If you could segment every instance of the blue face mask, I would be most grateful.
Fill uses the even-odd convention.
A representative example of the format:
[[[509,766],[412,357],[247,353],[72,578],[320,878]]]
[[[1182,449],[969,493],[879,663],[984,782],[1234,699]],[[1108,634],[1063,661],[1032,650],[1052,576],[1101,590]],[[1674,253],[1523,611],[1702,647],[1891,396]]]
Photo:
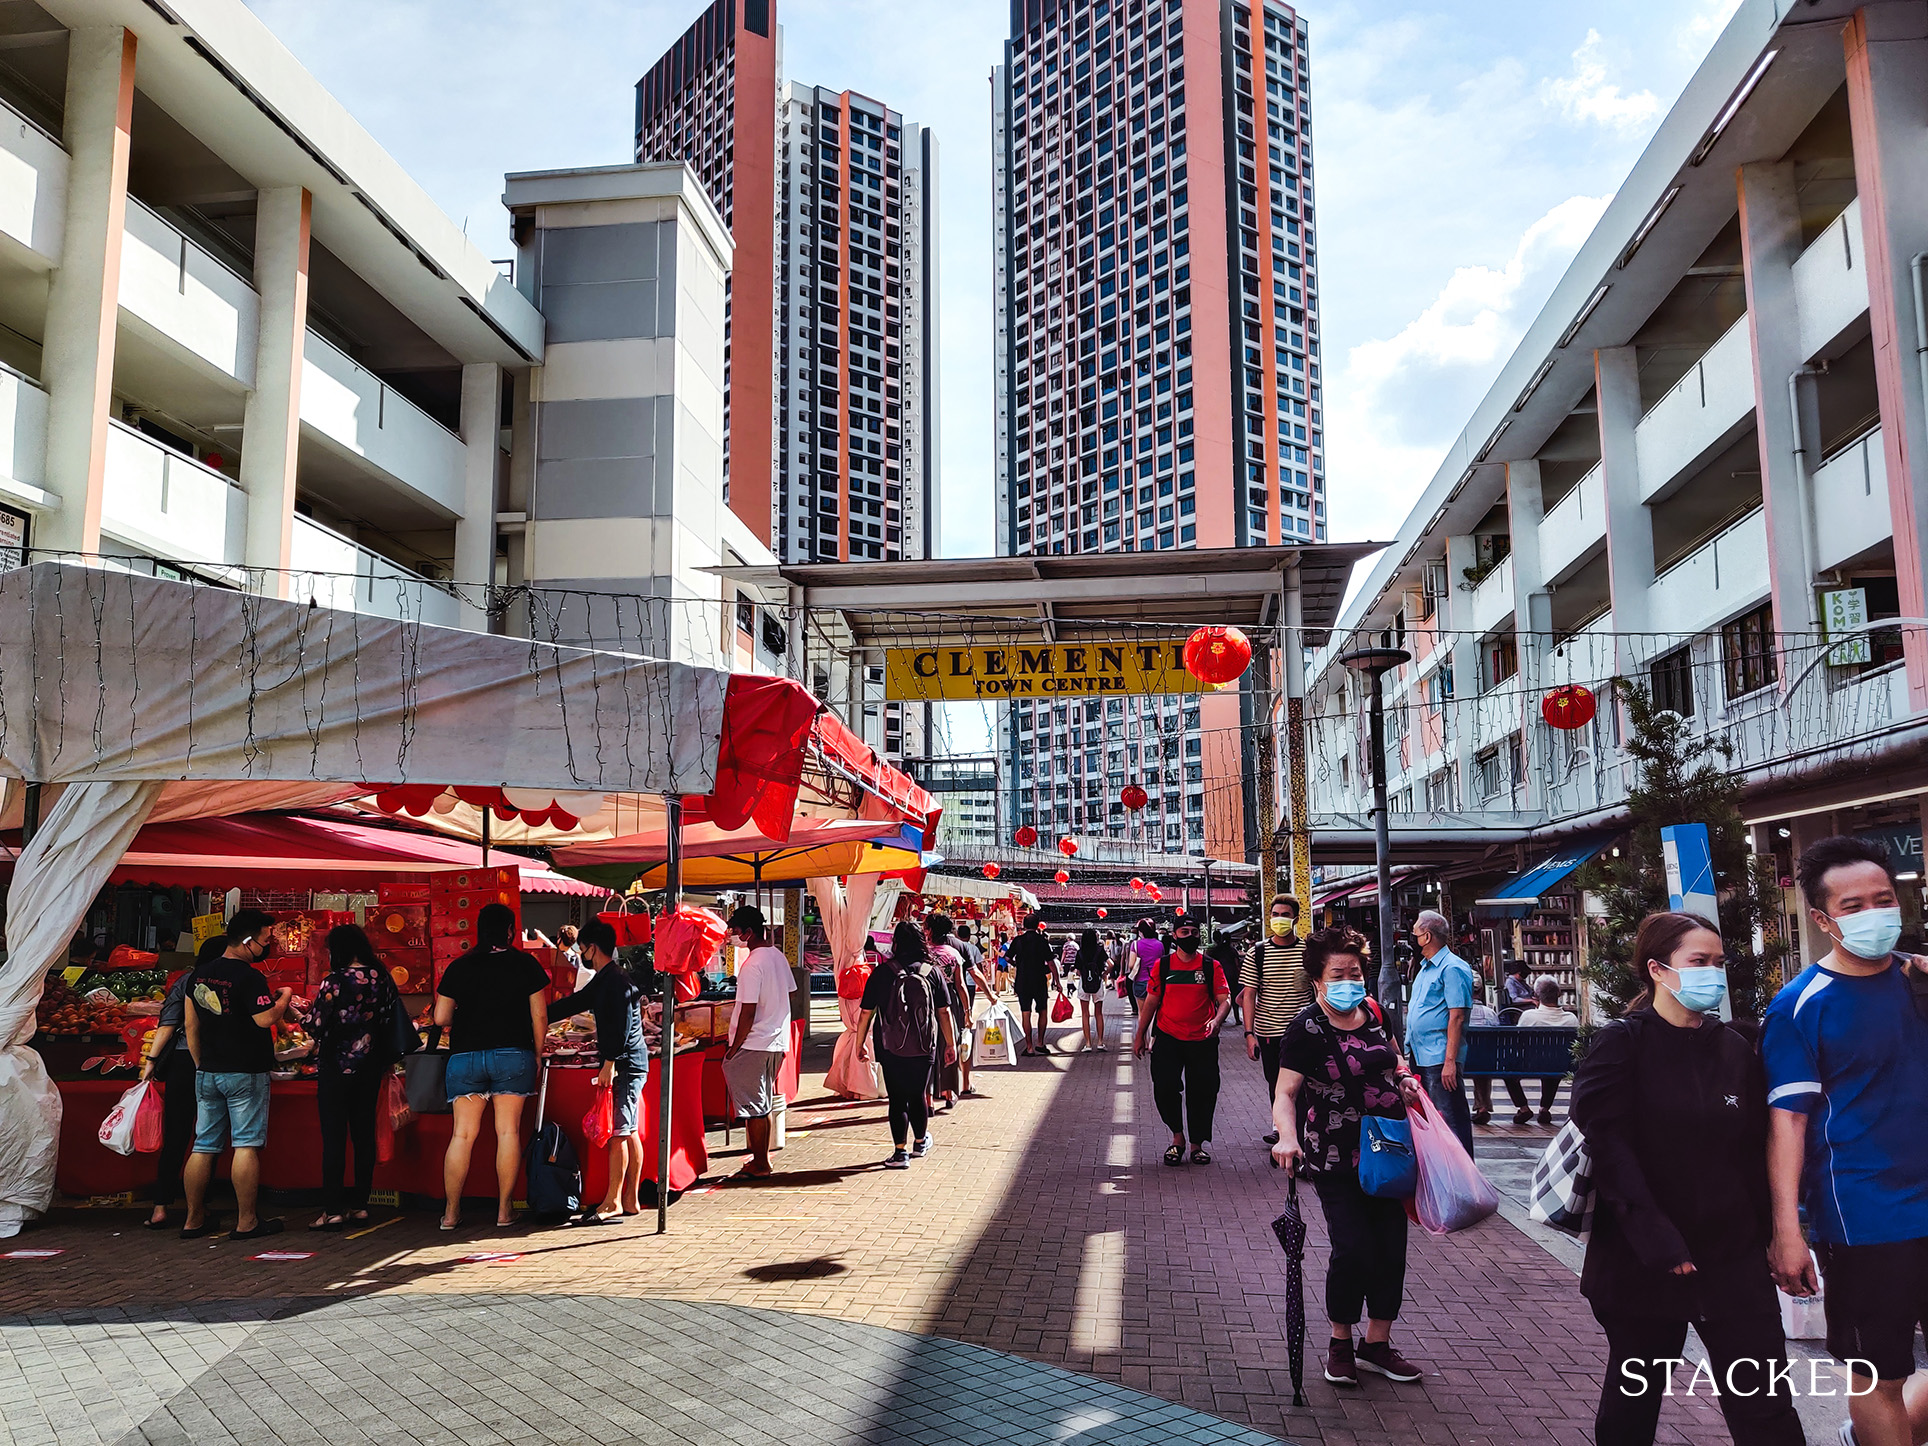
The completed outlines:
[[[1360,981],[1343,979],[1327,983],[1324,987],[1325,1002],[1336,1012],[1347,1013],[1359,1007],[1367,996],[1366,986]]]
[[[1709,966],[1684,968],[1676,971],[1680,986],[1669,989],[1681,1004],[1691,1011],[1703,1013],[1717,1009],[1727,993],[1727,980],[1723,969]]]
[[[1902,931],[1901,913],[1898,906],[1863,910],[1846,916],[1830,916],[1841,931],[1843,947],[1857,958],[1865,960],[1885,960],[1893,951]]]

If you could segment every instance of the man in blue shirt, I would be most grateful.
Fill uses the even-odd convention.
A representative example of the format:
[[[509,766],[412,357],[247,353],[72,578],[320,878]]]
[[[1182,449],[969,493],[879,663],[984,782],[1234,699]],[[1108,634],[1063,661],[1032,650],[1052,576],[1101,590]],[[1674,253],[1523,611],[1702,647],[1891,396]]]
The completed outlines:
[[[1473,1149],[1471,1116],[1460,1073],[1466,1050],[1464,1038],[1474,994],[1474,976],[1471,967],[1449,950],[1450,924],[1439,912],[1425,911],[1414,921],[1414,938],[1425,961],[1414,978],[1407,1010],[1407,1049],[1431,1100],[1471,1156]]]
[[[1928,1101],[1928,1027],[1910,979],[1917,965],[1893,955],[1901,927],[1899,903],[1885,849],[1866,840],[1839,836],[1816,843],[1798,861],[1799,882],[1815,926],[1835,943],[1835,948],[1780,990],[1766,1012],[1761,1040],[1771,1109],[1767,1167],[1774,1215],[1769,1261],[1778,1285],[1793,1296],[1813,1295],[1818,1285],[1796,1208],[1804,1202],[1826,1286],[1827,1347],[1856,1377],[1850,1389],[1851,1446],[1906,1446],[1928,1438],[1928,1376],[1914,1375],[1913,1333],[1928,1317],[1928,1127],[1921,1114]]]

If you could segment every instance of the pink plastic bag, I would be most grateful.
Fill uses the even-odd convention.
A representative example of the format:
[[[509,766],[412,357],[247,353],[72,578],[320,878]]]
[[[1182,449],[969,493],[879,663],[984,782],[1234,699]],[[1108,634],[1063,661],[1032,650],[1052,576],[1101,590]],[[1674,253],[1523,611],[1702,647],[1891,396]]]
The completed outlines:
[[[1422,1098],[1408,1113],[1418,1170],[1418,1189],[1413,1205],[1417,1222],[1430,1234],[1443,1235],[1475,1224],[1499,1209],[1499,1197],[1494,1187],[1481,1175],[1468,1153],[1428,1098]]]
[[[149,1097],[158,1099],[158,1087],[147,1081],[141,1081],[125,1091],[103,1120],[98,1131],[99,1141],[109,1149],[124,1156],[130,1155],[136,1151],[138,1117]]]
[[[600,1148],[606,1145],[614,1134],[613,1103],[613,1089],[609,1087],[598,1087],[595,1092],[590,1108],[583,1117],[582,1126],[586,1139],[591,1146]]]

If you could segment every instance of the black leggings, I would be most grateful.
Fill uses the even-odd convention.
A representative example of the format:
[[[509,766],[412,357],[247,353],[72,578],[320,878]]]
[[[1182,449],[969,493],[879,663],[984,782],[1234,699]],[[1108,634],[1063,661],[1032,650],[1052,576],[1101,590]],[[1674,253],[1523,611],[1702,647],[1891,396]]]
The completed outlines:
[[[1773,1309],[1695,1323],[1718,1387],[1718,1400],[1735,1446],[1801,1446],[1805,1436],[1794,1406],[1789,1381],[1774,1382],[1760,1363],[1785,1360],[1785,1344],[1777,1313]],[[1669,1378],[1668,1358],[1681,1358],[1688,1324],[1685,1320],[1596,1313],[1608,1337],[1609,1359],[1596,1416],[1596,1446],[1652,1446]]]
[[[1278,1076],[1280,1071],[1280,1053],[1284,1036],[1259,1036],[1258,1040],[1261,1065],[1268,1083],[1268,1098],[1275,1100]]]
[[[325,1067],[317,1074],[317,1106],[321,1136],[321,1171],[324,1213],[335,1214],[367,1208],[376,1161],[376,1112],[387,1070],[372,1067],[345,1074]],[[344,1200],[343,1185],[347,1147],[352,1138],[355,1184]]]
[[[1379,1198],[1366,1194],[1352,1169],[1335,1169],[1312,1177],[1325,1217],[1331,1250],[1326,1279],[1327,1320],[1344,1325],[1358,1324],[1362,1307],[1371,1320],[1395,1321],[1401,1309],[1406,1268],[1408,1220],[1404,1200]]]
[[[183,1038],[176,1042],[164,1068],[154,1076],[163,1093],[163,1143],[157,1159],[157,1172],[150,1196],[152,1205],[168,1208],[182,1195],[182,1169],[193,1144],[197,1118],[194,1063]]]
[[[877,1055],[888,1098],[889,1122],[894,1144],[902,1150],[910,1138],[923,1139],[928,1131],[928,1110],[926,1090],[931,1082],[933,1059],[928,1055],[903,1056],[879,1049]]]
[[[1154,1024],[1150,1063],[1155,1105],[1162,1120],[1174,1135],[1186,1137],[1196,1146],[1212,1139],[1215,1109],[1220,1087],[1220,1075],[1217,1033],[1198,1041],[1182,1040],[1165,1032]],[[1189,1116],[1189,1135],[1185,1128]]]

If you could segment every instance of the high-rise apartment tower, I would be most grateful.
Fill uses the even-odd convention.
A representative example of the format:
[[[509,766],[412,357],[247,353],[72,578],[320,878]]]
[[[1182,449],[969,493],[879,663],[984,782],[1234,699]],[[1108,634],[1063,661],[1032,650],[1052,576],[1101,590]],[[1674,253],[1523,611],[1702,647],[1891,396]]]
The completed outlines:
[[[1324,541],[1326,531],[1307,31],[1288,5],[1238,0],[1013,0],[1004,63],[993,75],[996,230],[999,552],[1049,554]],[[1049,832],[1111,834],[1173,851],[1243,854],[1241,705],[1229,694],[1196,700],[1125,699],[1011,707],[1005,720],[1013,819]],[[1134,818],[1118,802],[1123,785],[1143,784],[1153,803]]]

